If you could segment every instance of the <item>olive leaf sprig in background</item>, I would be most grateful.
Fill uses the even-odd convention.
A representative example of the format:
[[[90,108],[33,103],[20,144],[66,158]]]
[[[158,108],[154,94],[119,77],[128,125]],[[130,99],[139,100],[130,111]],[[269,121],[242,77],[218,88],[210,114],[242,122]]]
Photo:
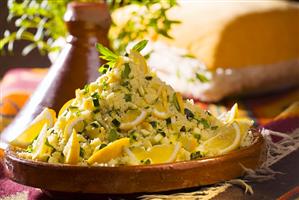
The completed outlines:
[[[14,42],[18,40],[26,40],[30,43],[23,49],[22,54],[25,55],[35,48],[39,49],[41,53],[48,53],[60,50],[60,46],[55,43],[58,39],[66,37],[68,33],[65,25],[63,21],[63,17],[68,3],[73,1],[86,2],[100,2],[100,0],[61,0],[57,1],[51,0],[25,0],[21,2],[14,0],[8,0],[8,7],[9,11],[8,20],[15,19],[15,25],[17,29],[14,33],[8,30],[4,31],[4,36],[0,36],[0,50],[4,50],[7,46],[7,51],[12,51]],[[121,25],[113,22],[109,36],[111,42],[111,46],[116,52],[120,53],[124,52],[125,48],[129,42],[139,39],[141,39],[146,35],[162,35],[171,38],[169,31],[173,24],[179,23],[179,21],[171,20],[167,17],[167,11],[176,5],[177,5],[176,0],[106,0],[112,14],[121,8],[132,5],[138,7],[137,11],[133,9],[129,16]]]

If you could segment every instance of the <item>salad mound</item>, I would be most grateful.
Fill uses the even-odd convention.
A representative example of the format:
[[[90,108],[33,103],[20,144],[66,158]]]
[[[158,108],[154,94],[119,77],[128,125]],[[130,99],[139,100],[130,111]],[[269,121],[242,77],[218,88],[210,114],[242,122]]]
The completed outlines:
[[[237,118],[237,104],[230,111],[218,118],[194,105],[193,100],[184,100],[181,95],[159,79],[154,72],[149,69],[145,59],[139,52],[146,45],[146,41],[141,41],[131,49],[129,53],[124,56],[118,56],[106,48],[100,45],[97,46],[101,54],[101,58],[108,59],[108,63],[100,68],[103,74],[94,82],[87,85],[82,89],[77,89],[75,98],[67,102],[61,109],[57,118],[55,112],[49,108],[45,108],[21,135],[11,142],[10,144],[21,148],[17,155],[24,158],[51,163],[63,163],[70,164],[111,166],[128,165],[153,164],[183,161],[224,154],[244,146],[250,145],[250,133],[249,128],[253,125],[251,120]]]

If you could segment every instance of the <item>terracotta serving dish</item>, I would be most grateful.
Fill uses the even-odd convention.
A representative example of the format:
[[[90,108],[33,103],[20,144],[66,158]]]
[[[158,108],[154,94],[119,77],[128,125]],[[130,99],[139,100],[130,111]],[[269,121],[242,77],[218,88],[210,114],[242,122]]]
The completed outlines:
[[[193,187],[211,184],[235,178],[240,176],[244,173],[241,164],[248,168],[254,169],[258,167],[264,158],[264,153],[265,147],[263,137],[258,131],[254,131],[255,139],[255,143],[249,147],[237,150],[222,156],[206,158],[192,161],[188,161],[165,164],[134,166],[111,167],[89,166],[80,166],[60,164],[51,164],[22,159],[18,157],[13,149],[6,149],[5,164],[7,173],[10,178],[15,181],[22,184],[40,188],[49,191],[73,193],[113,194],[127,194],[145,192],[156,192],[173,190]]]

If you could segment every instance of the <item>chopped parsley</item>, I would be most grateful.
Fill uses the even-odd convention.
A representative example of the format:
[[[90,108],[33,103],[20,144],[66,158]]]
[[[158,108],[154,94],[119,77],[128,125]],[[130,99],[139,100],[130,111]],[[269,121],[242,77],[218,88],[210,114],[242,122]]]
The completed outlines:
[[[120,122],[116,119],[113,119],[112,122],[115,127],[119,127],[120,126]]]
[[[121,83],[122,86],[127,87],[129,85],[129,81],[125,81]]]
[[[206,119],[202,118],[200,119],[195,119],[199,122],[197,123],[201,123],[204,127],[206,130],[206,128],[210,128],[210,124],[209,123]]]
[[[194,134],[194,138],[197,138],[195,139],[200,140],[201,136],[200,134]]]
[[[100,74],[106,74],[109,69],[109,65],[107,64],[103,64],[105,65],[102,65],[99,69]]]
[[[96,92],[91,95],[94,107],[99,107],[100,103],[99,105],[99,94]]]
[[[144,160],[140,160],[142,161],[140,162],[144,164],[147,165],[151,164],[151,160],[148,158]]]
[[[200,151],[197,151],[192,153],[191,152],[190,159],[193,160],[203,157],[203,156]]]
[[[129,65],[129,63],[125,63],[125,65],[124,63],[125,67],[121,74],[121,78],[124,79],[129,78],[129,75],[131,71],[131,69]]]
[[[69,105],[68,110],[72,112],[78,111],[79,108],[76,106],[70,106]]]
[[[182,126],[180,130],[180,132],[186,132],[186,127],[184,126]]]
[[[84,87],[84,94],[87,94],[89,91],[89,85],[87,83]]]
[[[108,145],[104,143],[103,143],[99,146],[99,150],[102,149]]]
[[[108,135],[108,141],[111,142],[112,142],[118,139],[119,137],[119,136],[116,130],[115,129],[111,129]]]
[[[173,96],[173,103],[177,110],[180,111],[180,107],[176,97],[176,93],[174,93]]]
[[[166,123],[167,125],[171,124],[171,118],[170,117],[166,119]]]
[[[102,82],[103,90],[106,90],[108,87],[108,85],[106,81],[105,80]]]
[[[152,121],[150,122],[149,122],[153,128],[156,128],[157,126],[157,122],[156,121]]]
[[[194,118],[194,116],[193,112],[186,108],[185,107],[184,112],[188,120],[190,120]]]
[[[99,94],[96,92],[95,92],[90,96],[93,98],[97,98],[98,99],[99,98]]]
[[[125,94],[124,98],[126,102],[131,102],[132,100],[132,95],[130,94]]]
[[[157,132],[158,133],[162,135],[164,138],[166,135],[166,134],[162,129],[158,129]]]
[[[29,145],[26,149],[25,151],[29,153],[32,153],[33,152],[33,148],[32,145]]]
[[[95,128],[99,128],[100,126],[99,122],[95,121],[90,124],[90,125]]]
[[[93,113],[95,114],[100,112],[100,109],[97,109],[93,110]]]
[[[130,135],[130,139],[136,141],[137,140],[137,136],[138,136],[136,132],[132,132]]]
[[[92,99],[94,107],[99,107],[100,103],[99,105],[99,100],[96,98],[94,98]]]
[[[200,82],[205,83],[209,81],[209,80],[205,75],[198,73],[196,73],[196,77]]]
[[[81,147],[80,148],[80,155],[79,153],[80,157],[82,157],[83,158],[85,153],[84,149]]]
[[[212,116],[212,115],[209,111],[205,111],[207,115]]]
[[[145,79],[148,80],[152,80],[153,77],[151,76],[146,76]]]

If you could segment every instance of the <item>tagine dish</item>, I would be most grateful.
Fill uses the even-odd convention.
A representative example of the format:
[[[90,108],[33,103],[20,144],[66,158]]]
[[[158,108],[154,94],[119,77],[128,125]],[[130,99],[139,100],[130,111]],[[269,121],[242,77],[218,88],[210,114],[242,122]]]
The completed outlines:
[[[43,168],[53,166],[62,169],[70,169],[70,165],[80,170],[87,169],[102,169],[110,171],[106,176],[112,176],[115,171],[126,174],[122,169],[135,173],[138,178],[144,178],[143,175],[137,176],[142,172],[142,168],[154,178],[154,169],[162,174],[164,169],[169,170],[164,175],[178,171],[174,166],[178,165],[181,173],[185,173],[183,169],[191,171],[195,163],[206,163],[204,168],[210,167],[206,161],[218,165],[214,158],[219,161],[226,155],[232,155],[232,158],[224,159],[227,164],[235,163],[238,168],[229,178],[241,175],[240,158],[238,152],[247,151],[246,155],[255,160],[248,165],[254,168],[258,166],[261,147],[261,137],[257,137],[255,132],[251,129],[253,122],[247,119],[238,117],[238,105],[234,105],[229,112],[217,117],[202,109],[191,100],[184,100],[180,93],[176,92],[168,85],[160,80],[152,70],[148,67],[145,59],[140,53],[147,41],[142,41],[137,44],[124,56],[117,55],[101,45],[97,45],[102,58],[109,61],[99,69],[103,75],[94,82],[87,85],[82,89],[77,89],[74,98],[65,103],[57,115],[53,109],[46,108],[36,117],[24,132],[9,143],[14,153],[8,153],[8,162],[17,162],[35,164]],[[111,192],[122,193],[149,191],[159,191],[189,187],[209,183],[218,182],[214,180],[209,182],[202,181],[183,184],[179,181],[170,187],[165,183],[165,188],[153,189],[154,185],[137,189],[133,188],[126,190],[117,187]],[[258,139],[259,145],[255,153],[249,147],[256,145]],[[109,193],[113,189],[101,188],[101,193]],[[14,173],[14,180],[24,183],[24,178],[20,181]],[[220,176],[218,181],[225,180],[224,174]],[[50,190],[59,190],[53,186]],[[117,179],[122,183],[120,175]],[[99,177],[104,176],[102,172]],[[98,190],[91,190],[92,193]],[[51,170],[47,169],[50,174]]]

